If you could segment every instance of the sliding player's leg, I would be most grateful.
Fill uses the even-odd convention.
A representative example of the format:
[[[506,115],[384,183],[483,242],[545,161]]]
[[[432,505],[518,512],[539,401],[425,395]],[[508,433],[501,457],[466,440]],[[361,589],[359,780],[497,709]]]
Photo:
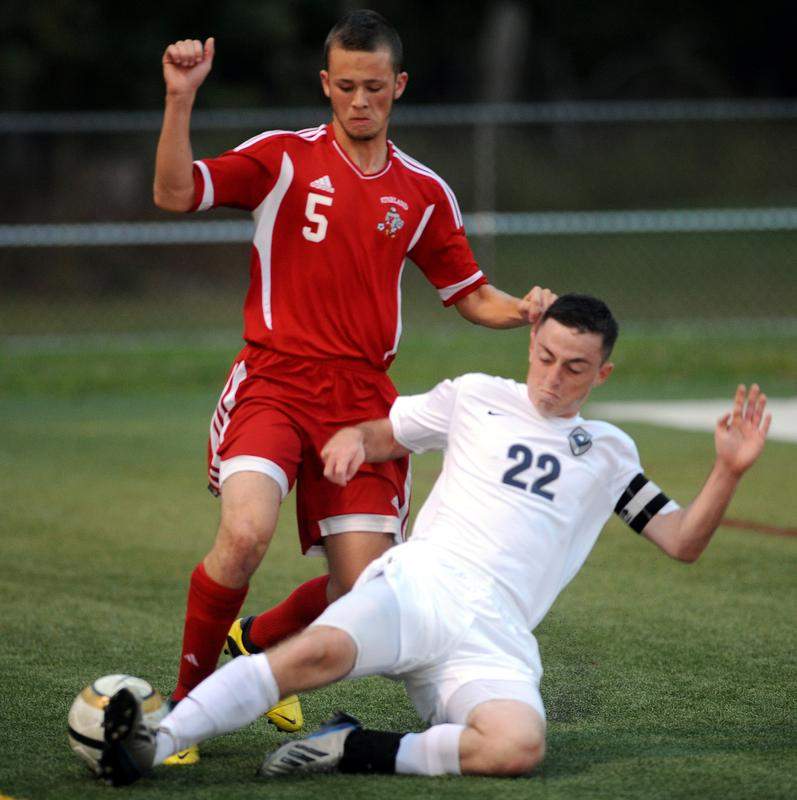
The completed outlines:
[[[399,608],[395,596],[383,578],[379,577],[365,583],[330,606],[319,619],[302,633],[281,643],[265,653],[233,660],[212,675],[189,695],[161,724],[180,745],[194,736],[204,738],[235,729],[249,723],[286,695],[323,686],[345,677],[355,677],[389,671],[398,659],[400,640]],[[373,625],[374,618],[379,620],[379,625]],[[203,710],[192,710],[194,704]]]
[[[387,577],[380,579],[396,592],[401,617],[406,618],[401,628],[400,653],[393,670],[385,674],[400,674],[421,717],[430,721],[433,726],[423,733],[404,734],[364,730],[354,721],[336,719],[307,740],[307,751],[300,741],[288,744],[266,759],[260,773],[267,775],[281,775],[296,771],[389,772],[425,775],[455,774],[514,775],[528,774],[543,758],[545,742],[545,712],[538,686],[542,671],[535,638],[513,624],[511,610],[502,605],[502,595],[479,594],[477,605],[467,606],[473,579],[461,568],[451,571],[443,560],[438,562],[422,543],[410,544],[394,551],[367,571],[384,569]],[[347,630],[347,619],[335,620],[335,611],[377,579],[362,584],[318,619],[320,624],[336,624]]]
[[[161,723],[155,736],[143,727],[138,700],[128,692],[112,699],[106,719],[106,748],[103,758],[104,777],[111,782],[128,783],[136,779],[180,750],[211,737],[238,729],[252,722],[286,694],[317,688],[348,676],[354,677],[390,670],[398,658],[400,638],[398,606],[394,595],[384,581],[377,579],[366,584],[328,609],[330,625],[324,624],[324,618],[301,634],[284,642],[266,653],[233,660],[212,674],[184,698]],[[337,624],[337,618],[345,621],[345,627]],[[380,620],[380,626],[372,625],[375,618]]]
[[[259,773],[266,778],[300,773],[321,772],[404,774],[422,775],[465,774],[493,776],[515,776],[529,774],[542,760],[545,747],[545,720],[538,710],[527,702],[510,699],[492,699],[479,703],[464,720],[438,723],[421,733],[402,733],[364,729],[356,719],[339,713],[308,738],[287,743],[266,758]],[[512,697],[514,681],[488,681],[483,696],[507,694]],[[501,683],[509,688],[503,692]]]
[[[514,700],[497,699],[485,702],[476,707],[468,717],[467,726],[463,732],[459,744],[460,769],[462,774],[506,776],[529,774],[544,758],[546,722],[537,709],[526,703]]]
[[[355,644],[346,633],[337,629],[315,627],[281,644],[273,651],[231,661],[210,675],[175,706],[154,732],[143,721],[140,699],[125,688],[113,696],[106,709],[104,723],[106,744],[101,760],[101,774],[106,781],[115,785],[131,784],[151,769],[211,737],[234,731],[251,723],[276,704],[283,694],[318,687],[345,675],[354,663],[356,652]]]

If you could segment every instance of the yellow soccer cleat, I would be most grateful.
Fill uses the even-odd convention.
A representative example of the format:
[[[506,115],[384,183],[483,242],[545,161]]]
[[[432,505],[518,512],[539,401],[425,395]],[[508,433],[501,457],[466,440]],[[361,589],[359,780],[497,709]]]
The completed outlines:
[[[183,750],[177,752],[165,759],[163,764],[169,766],[184,766],[193,765],[199,762],[200,758],[198,745],[194,744]]]
[[[249,632],[254,616],[249,616],[235,620],[228,632],[226,639],[225,653],[233,658],[244,655],[250,655],[262,652],[262,649],[253,644],[249,638]]]
[[[269,722],[282,731],[291,733],[299,730],[303,727],[304,721],[300,701],[296,694],[283,699],[276,705],[266,712],[265,716]],[[224,652],[233,658],[261,653],[262,649],[253,643],[249,637],[249,632],[255,616],[249,616],[235,620],[228,633]]]
[[[269,722],[277,727],[279,730],[290,733],[298,731],[302,728],[304,723],[303,714],[299,698],[294,694],[283,699],[276,705],[264,714]]]

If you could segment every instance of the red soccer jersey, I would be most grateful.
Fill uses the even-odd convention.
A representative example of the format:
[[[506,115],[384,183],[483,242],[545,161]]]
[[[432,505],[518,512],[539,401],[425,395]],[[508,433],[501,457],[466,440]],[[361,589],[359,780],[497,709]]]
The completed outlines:
[[[250,343],[288,354],[320,358],[350,358],[366,360],[379,369],[386,369],[396,354],[401,331],[401,274],[408,255],[436,288],[445,306],[452,304],[487,281],[475,261],[464,232],[462,217],[453,191],[439,176],[389,143],[387,163],[379,173],[366,175],[355,166],[335,140],[331,124],[297,132],[273,131],[260,134],[219,157],[195,162],[195,211],[226,205],[252,211],[255,223],[249,286],[244,309],[244,338]]]

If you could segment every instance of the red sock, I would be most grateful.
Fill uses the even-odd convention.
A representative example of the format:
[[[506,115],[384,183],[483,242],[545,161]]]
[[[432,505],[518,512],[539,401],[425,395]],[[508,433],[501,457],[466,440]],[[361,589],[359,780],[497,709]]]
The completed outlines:
[[[256,646],[265,649],[270,647],[289,636],[305,628],[319,616],[328,605],[326,590],[330,575],[323,575],[308,581],[301,585],[280,604],[256,617],[253,621],[249,631],[249,638]]]
[[[208,576],[201,562],[192,573],[189,588],[178,683],[173,693],[173,700],[181,700],[197,685],[214,671],[229,628],[238,615],[248,590],[248,585],[238,589],[224,587]]]

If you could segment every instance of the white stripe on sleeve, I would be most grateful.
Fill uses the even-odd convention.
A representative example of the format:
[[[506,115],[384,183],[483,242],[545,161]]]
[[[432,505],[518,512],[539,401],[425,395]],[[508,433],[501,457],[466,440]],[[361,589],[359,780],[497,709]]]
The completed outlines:
[[[214,203],[214,188],[213,183],[209,169],[205,163],[199,159],[193,162],[199,169],[203,177],[203,181],[204,185],[202,198],[200,203],[196,210],[201,211],[210,209]]]
[[[440,297],[444,302],[453,297],[456,293],[477,281],[483,276],[482,270],[479,270],[464,280],[437,290]]]

